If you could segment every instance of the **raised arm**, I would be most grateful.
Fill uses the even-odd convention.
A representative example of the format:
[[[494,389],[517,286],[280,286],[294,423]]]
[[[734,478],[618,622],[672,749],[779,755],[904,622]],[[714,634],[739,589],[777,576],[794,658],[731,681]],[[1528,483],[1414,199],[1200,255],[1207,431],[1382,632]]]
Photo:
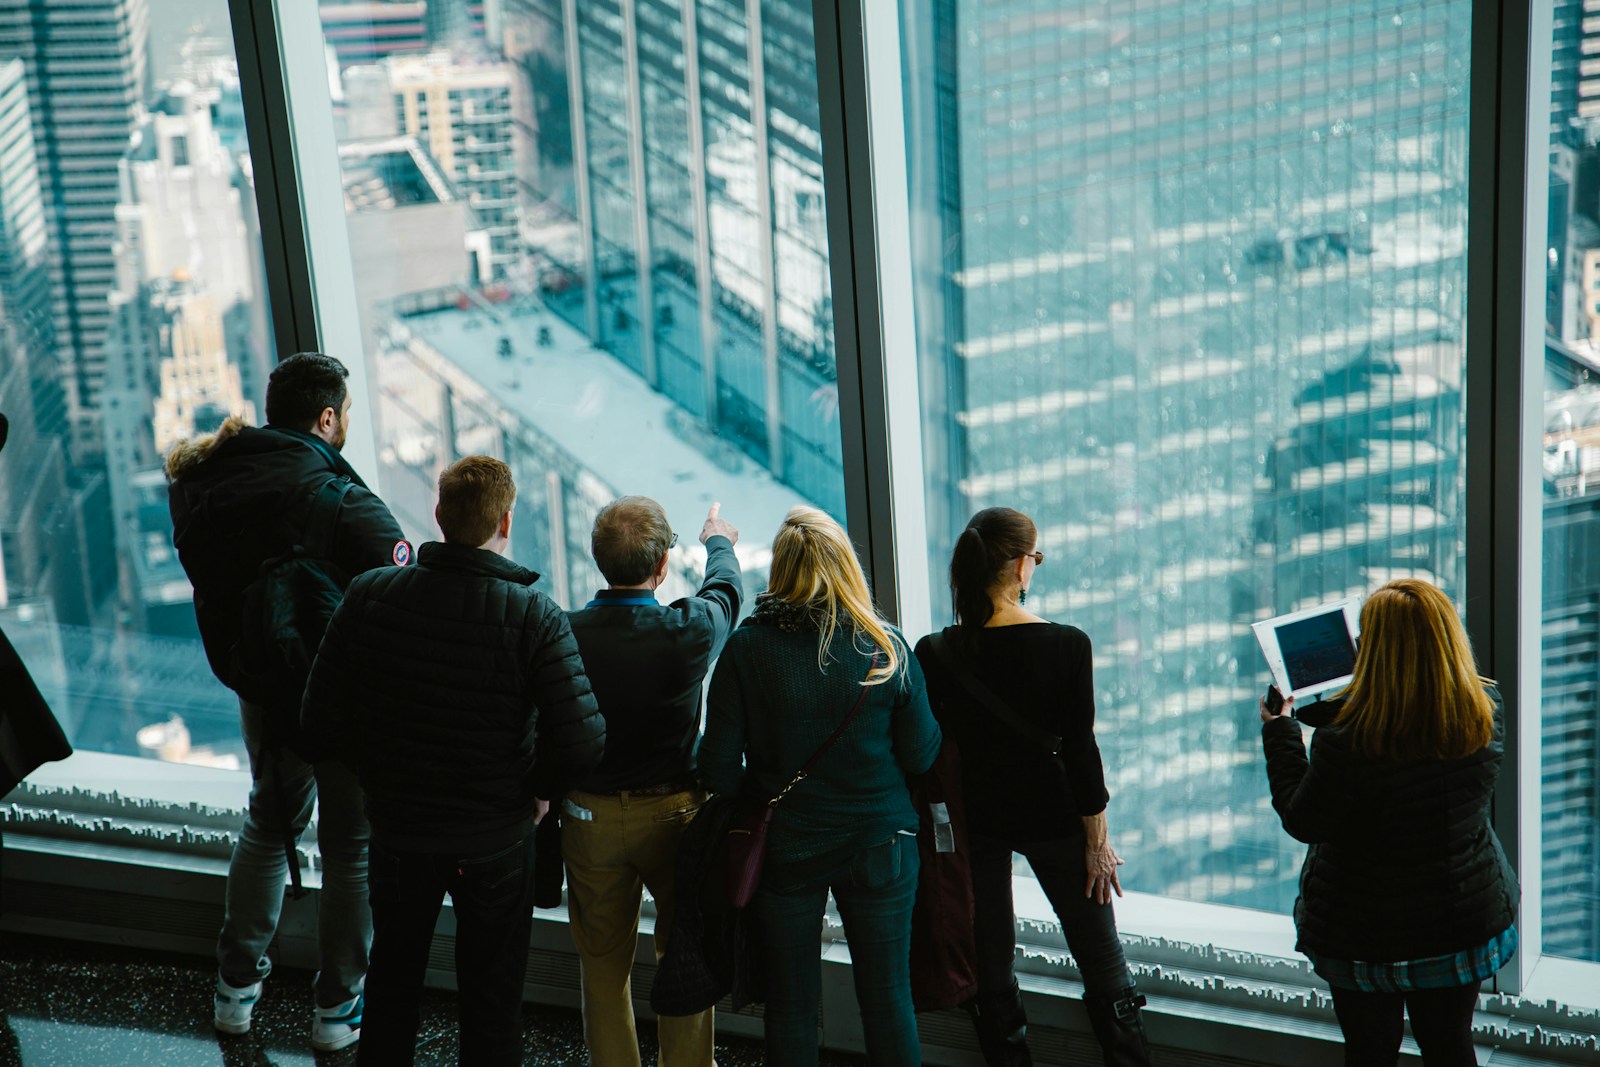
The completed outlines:
[[[710,658],[719,656],[738,617],[743,598],[741,567],[734,549],[739,536],[737,528],[720,517],[720,503],[713,503],[699,536],[707,551],[705,576],[694,598],[704,603],[712,628]]]
[[[1337,839],[1362,822],[1351,814],[1357,799],[1350,788],[1338,754],[1322,745],[1316,745],[1318,759],[1308,759],[1299,723],[1286,713],[1265,718],[1262,734],[1272,801],[1286,832],[1301,842],[1314,844]]]

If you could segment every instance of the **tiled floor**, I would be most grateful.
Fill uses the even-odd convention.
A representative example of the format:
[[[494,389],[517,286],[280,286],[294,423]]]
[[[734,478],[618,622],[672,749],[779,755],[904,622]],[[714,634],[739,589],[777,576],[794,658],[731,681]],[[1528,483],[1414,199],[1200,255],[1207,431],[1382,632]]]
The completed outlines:
[[[354,1067],[355,1050],[315,1055],[308,1046],[312,997],[310,972],[279,968],[269,980],[249,1035],[221,1037],[210,1028],[213,963],[204,959],[6,934],[0,941],[0,1067],[312,1067]],[[580,1018],[575,1012],[524,1005],[524,1065],[585,1065]],[[416,1067],[455,1065],[458,1046],[453,993],[427,991]],[[760,1044],[731,1038],[717,1043],[717,1062],[724,1067],[762,1063]],[[856,1064],[860,1059],[824,1055],[824,1065]],[[654,1040],[644,1037],[645,1064],[654,1062]]]

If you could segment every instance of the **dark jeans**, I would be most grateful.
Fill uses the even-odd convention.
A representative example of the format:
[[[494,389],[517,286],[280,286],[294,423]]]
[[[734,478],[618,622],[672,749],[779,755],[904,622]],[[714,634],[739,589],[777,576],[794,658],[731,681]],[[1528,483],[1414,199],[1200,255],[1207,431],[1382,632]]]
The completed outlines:
[[[912,907],[919,866],[916,838],[898,833],[890,840],[857,852],[833,870],[792,882],[780,866],[770,864],[752,905],[760,923],[764,950],[765,1004],[765,1061],[768,1067],[814,1067],[819,1059],[820,931],[829,889],[833,892],[847,939],[869,1062],[876,1067],[921,1067],[920,1048],[910,992],[909,950]]]
[[[1087,995],[1113,996],[1132,984],[1110,904],[1099,904],[1084,895],[1087,876],[1083,837],[1031,842],[1008,841],[970,834],[971,874],[975,898],[975,926],[979,996],[998,996],[1009,990],[1014,979],[1015,921],[1012,888],[1012,853],[1018,852],[1027,858],[1035,876],[1056,913],[1073,959],[1081,973]]]
[[[371,839],[369,875],[373,936],[358,1064],[382,1067],[408,1067],[412,1065],[420,1019],[420,999],[434,927],[446,892],[452,897],[456,924],[456,959],[461,1065],[520,1065],[522,1040],[521,1002],[531,929],[534,851],[531,831],[519,842],[484,855],[407,853],[390,850],[376,829]]]
[[[1334,1006],[1345,1040],[1345,1064],[1349,1067],[1388,1067],[1397,1063],[1403,1032],[1403,1015],[1410,1014],[1412,1032],[1427,1067],[1472,1067],[1477,1063],[1470,1030],[1481,982],[1465,986],[1400,993],[1371,993],[1332,987]]]

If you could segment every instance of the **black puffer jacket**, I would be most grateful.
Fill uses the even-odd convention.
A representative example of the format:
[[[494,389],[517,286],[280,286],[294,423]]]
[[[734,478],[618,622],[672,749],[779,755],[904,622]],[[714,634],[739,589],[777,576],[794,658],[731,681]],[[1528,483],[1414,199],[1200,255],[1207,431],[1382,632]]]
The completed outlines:
[[[1496,706],[1495,738],[1484,749],[1460,760],[1397,762],[1356,754],[1345,729],[1329,726],[1316,731],[1308,760],[1298,723],[1286,716],[1264,724],[1263,737],[1273,802],[1287,832],[1311,846],[1304,864],[1295,915],[1300,950],[1345,961],[1396,962],[1444,955],[1484,943],[1513,923],[1518,893],[1516,878],[1489,823],[1490,801],[1504,752],[1499,694],[1491,689]]]
[[[549,598],[531,587],[539,575],[490,551],[443,543],[423,544],[415,566],[371,571],[353,581],[330,624],[313,669],[302,711],[302,727],[357,769],[373,826],[391,848],[422,852],[486,850],[512,843],[526,830],[536,797],[557,797],[583,777],[603,754],[605,731],[565,615]]]
[[[331,478],[347,477],[356,485],[345,497],[339,513],[331,561],[347,575],[406,561],[411,553],[399,526],[383,502],[371,492],[341,454],[308,433],[271,427],[255,428],[229,417],[217,432],[181,442],[170,451],[166,463],[175,548],[195,591],[195,612],[208,659],[217,678],[233,689],[238,685],[231,654],[241,635],[244,589],[257,578],[263,561],[282,554],[303,538],[316,494]]]

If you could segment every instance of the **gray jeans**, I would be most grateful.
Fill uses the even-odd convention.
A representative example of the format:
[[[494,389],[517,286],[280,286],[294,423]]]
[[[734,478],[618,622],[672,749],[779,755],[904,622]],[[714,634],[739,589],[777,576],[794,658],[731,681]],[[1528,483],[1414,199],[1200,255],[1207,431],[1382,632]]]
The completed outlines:
[[[285,749],[263,749],[264,710],[241,699],[241,725],[253,779],[245,820],[229,866],[224,923],[218,941],[219,974],[230,986],[245,986],[265,978],[272,968],[266,951],[277,930],[289,871],[283,843],[285,818],[297,842],[310,821],[314,806],[318,812],[316,835],[323,866],[318,919],[319,973],[314,984],[317,1006],[332,1007],[350,1000],[363,988],[372,936],[367,887],[369,830],[358,780],[349,768],[332,761],[311,765]]]

